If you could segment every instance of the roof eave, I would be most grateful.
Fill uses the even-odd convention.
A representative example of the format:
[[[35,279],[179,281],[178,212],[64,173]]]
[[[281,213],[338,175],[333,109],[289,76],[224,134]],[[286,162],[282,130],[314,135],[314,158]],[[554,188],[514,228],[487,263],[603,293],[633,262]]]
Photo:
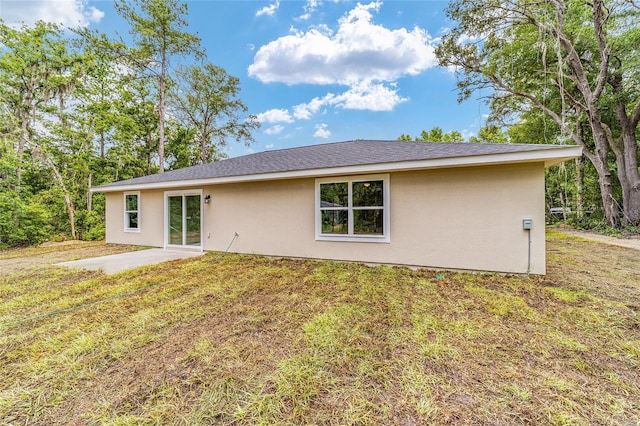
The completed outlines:
[[[540,162],[547,167],[578,157],[582,154],[582,148],[578,146],[560,146],[553,149],[545,149],[530,151],[444,158],[347,166],[278,172],[197,179],[122,185],[100,186],[91,188],[91,192],[114,192],[149,189],[171,189],[210,185],[273,180],[291,179],[345,175],[405,171],[427,169],[467,167],[476,166],[506,164],[531,163]]]

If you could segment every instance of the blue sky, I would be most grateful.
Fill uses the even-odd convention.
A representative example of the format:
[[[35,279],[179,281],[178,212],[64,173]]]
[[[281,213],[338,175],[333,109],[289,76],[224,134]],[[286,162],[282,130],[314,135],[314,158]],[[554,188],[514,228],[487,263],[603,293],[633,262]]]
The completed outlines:
[[[240,144],[231,144],[228,155],[235,156],[250,152],[355,139],[396,139],[402,132],[414,136],[435,126],[441,127],[445,132],[456,130],[468,136],[475,134],[482,125],[487,109],[476,96],[458,105],[454,73],[437,65],[434,54],[439,38],[450,24],[444,14],[447,1],[346,1],[342,0],[254,1],[199,0],[186,2],[189,7],[189,30],[200,35],[209,60],[241,80],[240,97],[262,123],[261,129],[254,133],[256,142],[248,148]],[[130,28],[115,12],[112,0],[1,0],[0,17],[8,23],[23,22],[29,24],[38,19],[74,26],[83,25],[112,35],[117,32],[126,37]]]

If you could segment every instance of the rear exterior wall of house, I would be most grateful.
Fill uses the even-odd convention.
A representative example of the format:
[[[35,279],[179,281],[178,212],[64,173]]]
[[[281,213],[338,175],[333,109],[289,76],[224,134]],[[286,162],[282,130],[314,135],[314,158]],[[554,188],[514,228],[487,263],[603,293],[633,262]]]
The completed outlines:
[[[202,246],[204,250],[224,251],[237,231],[239,235],[229,251],[241,253],[407,265],[434,268],[507,272],[545,274],[544,165],[540,163],[519,164],[396,172],[388,174],[389,205],[385,207],[389,215],[388,242],[321,241],[316,238],[316,178],[307,178],[213,185],[201,187],[203,196],[211,195],[210,203],[202,203]],[[122,192],[107,193],[107,242],[153,246],[164,246],[165,219],[164,190],[141,190],[140,195],[140,229],[136,232],[124,232],[124,198]],[[523,219],[532,219],[530,256],[528,231],[523,229]]]

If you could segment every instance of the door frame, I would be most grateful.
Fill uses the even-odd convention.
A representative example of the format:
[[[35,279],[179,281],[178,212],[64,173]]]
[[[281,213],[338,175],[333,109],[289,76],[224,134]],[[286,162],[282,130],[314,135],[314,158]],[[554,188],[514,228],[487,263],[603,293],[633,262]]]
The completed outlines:
[[[173,190],[164,192],[164,211],[163,215],[164,219],[164,249],[171,248],[189,249],[203,251],[203,219],[204,221],[203,212],[203,189],[190,189],[188,190]],[[171,196],[182,196],[183,198],[190,195],[200,195],[200,242],[199,246],[191,245],[181,245],[169,244],[169,223],[168,198]],[[183,218],[185,213],[184,209],[183,210]],[[184,201],[183,202],[183,208],[184,208]]]

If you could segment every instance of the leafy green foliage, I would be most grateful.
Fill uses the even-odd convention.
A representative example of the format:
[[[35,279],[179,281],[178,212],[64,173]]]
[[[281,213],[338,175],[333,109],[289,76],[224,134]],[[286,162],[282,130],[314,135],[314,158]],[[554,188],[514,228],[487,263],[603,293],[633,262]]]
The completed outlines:
[[[16,223],[18,216],[20,226],[30,226],[21,213],[40,206],[48,213],[44,216],[34,209],[34,217],[50,219],[49,225],[39,228],[64,238],[97,239],[104,237],[104,197],[90,192],[92,186],[159,172],[167,165],[172,168],[184,167],[223,158],[222,150],[230,140],[252,142],[251,132],[259,126],[254,117],[243,117],[247,107],[239,100],[240,81],[213,64],[192,65],[182,73],[170,73],[169,60],[189,55],[205,59],[197,36],[186,31],[187,4],[178,1],[136,0],[131,2],[117,1],[116,8],[131,25],[133,45],[110,39],[103,34],[78,29],[68,34],[61,26],[40,22],[31,27],[15,28],[0,22],[0,192],[21,197],[21,202],[5,212],[5,223]],[[188,108],[201,114],[194,120],[173,120],[167,124],[168,146],[166,158],[164,152],[165,127],[164,110],[168,104],[176,112],[181,106],[176,99],[167,99],[167,92],[171,88],[186,87],[190,95]],[[34,243],[43,240],[35,225],[18,237],[18,231],[2,236],[2,245]]]
[[[248,111],[247,106],[237,97],[240,90],[240,83],[238,78],[228,75],[225,70],[209,62],[201,66],[189,66],[181,67],[178,72],[178,81],[170,93],[170,99],[175,106],[182,127],[194,133],[192,137],[200,149],[196,151],[197,163],[202,164],[220,159],[224,155],[220,151],[227,146],[227,140],[245,141],[246,145],[253,141],[251,131],[261,127],[255,116],[243,117],[239,115]],[[183,136],[175,141],[183,141],[183,146],[188,146],[193,144],[189,139]]]
[[[86,241],[101,240],[105,239],[106,231],[104,217],[95,210],[89,211],[83,210],[76,216],[79,233],[79,238]]]
[[[158,123],[158,162],[159,172],[163,172],[165,165],[165,129],[166,99],[167,87],[170,82],[169,62],[172,58],[192,55],[201,56],[200,38],[196,35],[183,30],[189,25],[186,18],[188,11],[188,5],[178,0],[134,0],[130,2],[123,0],[118,0],[115,5],[118,12],[131,26],[131,33],[134,39],[135,47],[128,52],[128,62],[141,72],[150,76],[156,83]]]
[[[508,136],[500,127],[493,125],[488,125],[490,126],[485,126],[480,129],[477,136],[470,137],[469,142],[492,143],[505,143],[509,142]]]
[[[8,190],[4,190],[0,192],[0,248],[38,244],[46,240],[51,234],[50,215],[46,207],[33,198],[27,198],[23,195],[21,196],[16,191]]]
[[[439,127],[433,127],[430,131],[423,130],[420,135],[413,138],[407,134],[403,134],[396,139],[402,141],[409,141],[416,140],[414,141],[433,142],[464,142],[464,138],[462,134],[455,130],[447,133],[443,133],[443,130]]]
[[[638,167],[638,126],[640,122],[640,89],[638,82],[640,11],[637,4],[623,0],[600,0],[592,2],[543,2],[520,0],[505,3],[493,0],[452,0],[447,9],[447,14],[455,23],[436,50],[440,64],[458,69],[459,100],[464,100],[477,90],[492,89],[487,99],[491,107],[491,119],[499,125],[538,121],[543,114],[547,120],[542,120],[545,132],[531,139],[553,143],[570,141],[584,148],[583,153],[598,174],[600,205],[609,226],[618,227],[623,223],[634,225],[640,224],[640,173]]]

